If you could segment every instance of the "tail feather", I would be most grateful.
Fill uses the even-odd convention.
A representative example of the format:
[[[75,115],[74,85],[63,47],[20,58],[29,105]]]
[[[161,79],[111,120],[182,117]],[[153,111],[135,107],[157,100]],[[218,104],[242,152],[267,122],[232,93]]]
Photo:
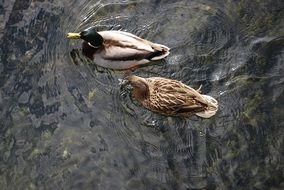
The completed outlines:
[[[206,98],[206,100],[208,103],[206,110],[205,110],[201,112],[195,113],[197,116],[205,118],[209,118],[215,115],[218,110],[218,104],[217,100],[210,96],[206,95],[202,95],[205,100]]]
[[[159,44],[152,44],[152,47],[156,50],[155,55],[154,57],[151,57],[151,60],[159,60],[164,58],[169,55],[170,51],[170,47],[169,49],[167,46]]]

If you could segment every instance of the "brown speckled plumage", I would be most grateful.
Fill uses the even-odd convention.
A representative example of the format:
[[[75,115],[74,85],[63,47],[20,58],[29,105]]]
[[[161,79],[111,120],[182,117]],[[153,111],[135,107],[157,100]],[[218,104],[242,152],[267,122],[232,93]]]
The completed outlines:
[[[200,89],[196,90],[178,81],[159,77],[143,78],[135,76],[130,76],[127,78],[129,82],[133,87],[133,94],[134,98],[138,101],[145,107],[150,110],[164,115],[171,116],[175,116],[188,117],[194,114],[204,118],[208,118],[214,115],[218,109],[218,102],[213,98],[209,96],[200,94]]]

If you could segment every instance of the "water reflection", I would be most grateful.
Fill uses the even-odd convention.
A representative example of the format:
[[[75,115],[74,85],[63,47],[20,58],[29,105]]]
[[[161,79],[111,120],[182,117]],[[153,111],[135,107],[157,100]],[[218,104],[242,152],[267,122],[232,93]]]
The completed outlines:
[[[280,1],[200,1],[171,0],[159,1],[125,1],[121,0],[91,1],[4,1],[0,8],[0,17],[3,22],[0,26],[0,111],[0,185],[5,189],[17,189],[21,187],[28,189],[218,189],[255,189],[283,188],[283,117],[283,86],[284,78],[282,66],[284,46],[283,35],[283,16],[284,4]],[[92,25],[96,26],[99,30],[123,30],[171,47],[171,54],[167,59],[136,70],[134,74],[145,77],[152,76],[161,76],[177,79],[194,87],[203,86],[203,92],[217,98],[220,104],[220,110],[216,116],[208,120],[193,117],[186,120],[161,116],[150,112],[133,100],[127,89],[121,89],[118,80],[124,76],[123,72],[109,70],[91,65],[80,52],[80,42],[70,42],[64,38],[67,31],[79,31]]]

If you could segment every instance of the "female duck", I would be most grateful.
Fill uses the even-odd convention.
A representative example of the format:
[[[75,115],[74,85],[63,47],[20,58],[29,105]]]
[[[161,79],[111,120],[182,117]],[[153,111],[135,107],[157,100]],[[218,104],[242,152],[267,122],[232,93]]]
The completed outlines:
[[[169,53],[169,48],[163,45],[154,43],[140,38],[134,35],[127,32],[119,31],[105,31],[97,32],[93,26],[79,33],[68,33],[67,36],[68,39],[83,39],[84,41],[82,47],[83,54],[93,60],[96,64],[107,68],[116,69],[120,70],[133,68],[150,62],[151,61],[158,60],[166,57]]]
[[[194,115],[205,118],[209,118],[213,116],[217,112],[218,108],[218,102],[213,98],[207,95],[200,94],[200,88],[196,90],[178,81],[159,77],[143,78],[136,76],[128,76],[127,80],[133,88],[133,95],[135,99],[148,109],[154,112],[169,116],[175,116],[188,117]]]

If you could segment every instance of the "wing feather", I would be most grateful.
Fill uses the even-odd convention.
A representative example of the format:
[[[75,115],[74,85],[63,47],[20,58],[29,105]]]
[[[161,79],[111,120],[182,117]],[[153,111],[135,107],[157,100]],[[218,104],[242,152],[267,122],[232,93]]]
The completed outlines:
[[[157,111],[168,112],[182,113],[203,111],[207,105],[207,101],[195,90],[185,85],[178,81],[162,79],[161,81],[159,77],[153,77],[147,79],[153,88],[153,92],[151,93],[150,100],[152,104],[159,105]]]
[[[106,45],[111,44],[115,46],[127,47],[132,48],[139,50],[142,50],[150,52],[154,52],[156,50],[152,47],[153,45],[153,43],[149,41],[143,39],[139,37],[134,35],[127,32],[119,31],[104,31],[100,32],[97,32],[104,38]]]
[[[116,46],[108,46],[110,47],[105,47],[100,53],[100,54],[104,59],[109,60],[139,60],[143,59],[149,55],[150,53],[147,51],[143,50],[139,50],[131,48]]]

